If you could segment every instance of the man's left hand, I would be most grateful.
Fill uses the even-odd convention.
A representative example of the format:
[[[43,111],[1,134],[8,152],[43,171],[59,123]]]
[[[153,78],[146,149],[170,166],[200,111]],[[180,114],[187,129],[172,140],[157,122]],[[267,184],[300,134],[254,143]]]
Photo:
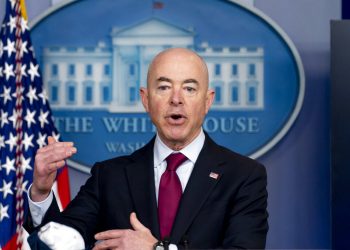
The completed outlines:
[[[152,250],[154,245],[158,240],[151,234],[150,230],[143,225],[137,218],[134,212],[130,214],[130,222],[133,229],[124,229],[120,230],[118,229],[114,230],[110,230],[98,233],[95,235],[95,239],[100,241],[95,246],[92,250],[115,249],[138,250]]]

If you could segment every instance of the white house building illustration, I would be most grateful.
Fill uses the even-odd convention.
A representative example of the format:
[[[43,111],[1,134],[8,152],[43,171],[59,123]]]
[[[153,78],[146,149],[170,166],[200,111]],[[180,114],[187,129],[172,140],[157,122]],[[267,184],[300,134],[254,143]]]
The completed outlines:
[[[152,58],[163,49],[173,47],[184,47],[192,49],[202,56],[208,65],[210,86],[216,93],[215,100],[212,109],[217,110],[258,110],[264,108],[264,50],[260,47],[251,48],[243,47],[210,47],[208,43],[194,44],[195,33],[190,29],[184,29],[155,18],[153,18],[136,25],[121,29],[113,28],[110,35],[111,39],[111,46],[101,41],[96,47],[45,47],[43,53],[43,78],[51,100],[51,106],[55,109],[103,109],[112,112],[144,112],[138,92],[139,86],[146,86],[146,77],[149,64]]]

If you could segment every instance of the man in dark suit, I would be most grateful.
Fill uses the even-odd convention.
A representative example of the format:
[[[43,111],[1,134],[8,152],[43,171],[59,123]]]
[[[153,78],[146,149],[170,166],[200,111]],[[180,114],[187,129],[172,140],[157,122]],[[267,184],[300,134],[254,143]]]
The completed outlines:
[[[208,69],[203,59],[189,49],[173,48],[164,51],[157,55],[150,66],[147,78],[147,87],[140,90],[143,105],[157,128],[157,135],[144,147],[129,156],[120,157],[95,164],[91,171],[92,175],[63,213],[59,214],[58,208],[51,191],[57,169],[64,165],[64,160],[76,152],[72,142],[56,142],[50,137],[48,146],[38,150],[35,161],[34,180],[30,190],[32,216],[29,220],[28,227],[42,225],[52,220],[71,227],[78,231],[84,240],[86,246],[91,246],[98,240],[93,249],[167,249],[170,243],[170,249],[259,248],[264,248],[268,229],[266,208],[267,204],[266,177],[265,168],[257,162],[218,145],[202,130],[202,123],[213,101],[214,92],[208,88]],[[33,204],[40,206],[44,203],[49,204],[38,217]],[[170,158],[178,158],[177,166],[173,170],[169,169],[172,164]]]

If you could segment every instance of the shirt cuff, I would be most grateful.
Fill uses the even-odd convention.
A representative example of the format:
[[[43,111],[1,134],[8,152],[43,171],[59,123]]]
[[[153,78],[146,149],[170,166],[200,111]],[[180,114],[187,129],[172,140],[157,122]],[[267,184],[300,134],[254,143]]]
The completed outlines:
[[[53,193],[52,189],[50,193],[48,196],[45,200],[39,202],[35,202],[31,199],[30,195],[30,191],[32,186],[31,184],[30,186],[27,193],[28,201],[29,205],[29,209],[32,217],[34,227],[35,227],[39,226],[42,222],[43,218],[51,204],[53,200]]]
[[[170,244],[169,246],[169,250],[178,250],[177,246],[174,244]]]

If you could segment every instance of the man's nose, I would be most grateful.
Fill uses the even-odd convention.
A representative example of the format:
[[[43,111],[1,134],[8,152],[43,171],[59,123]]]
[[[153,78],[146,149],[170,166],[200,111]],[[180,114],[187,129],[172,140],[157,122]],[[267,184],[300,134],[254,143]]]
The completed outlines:
[[[182,89],[180,88],[173,88],[173,91],[172,89],[170,100],[171,104],[178,105],[183,104],[183,96]]]

